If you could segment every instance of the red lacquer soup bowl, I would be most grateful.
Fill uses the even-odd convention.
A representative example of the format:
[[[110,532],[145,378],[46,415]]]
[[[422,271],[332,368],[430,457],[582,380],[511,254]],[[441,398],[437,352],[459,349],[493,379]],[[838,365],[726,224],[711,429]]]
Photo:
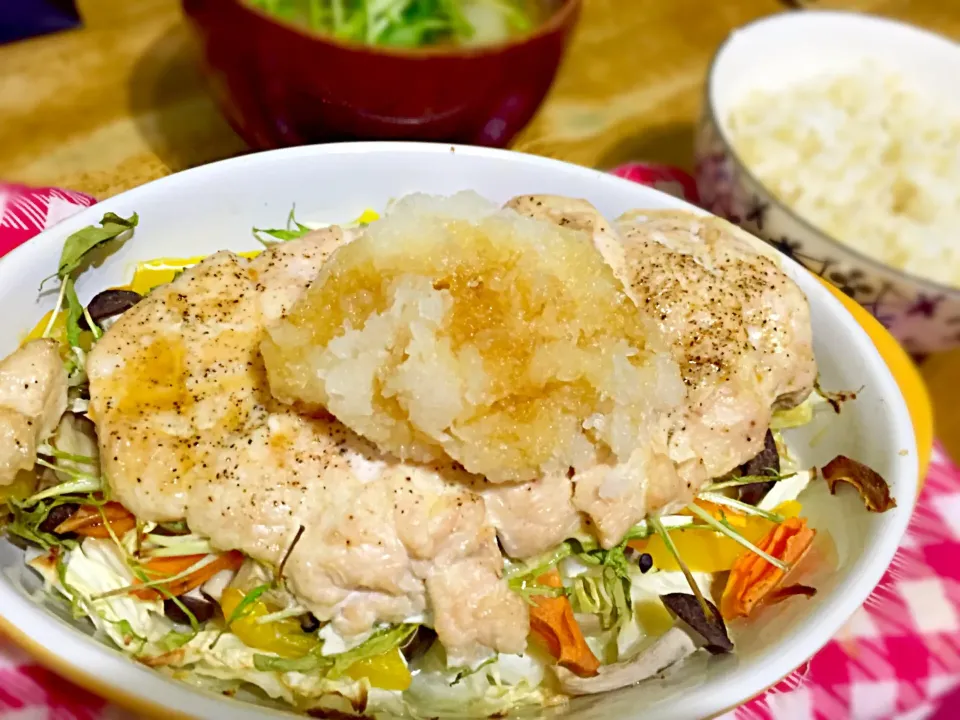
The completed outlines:
[[[324,36],[271,17],[237,0],[183,0],[184,11],[196,30],[212,90],[230,122],[249,144],[259,149],[349,139],[396,139],[452,142],[505,147],[533,116],[551,86],[580,10],[581,0],[543,0],[551,14],[535,31],[502,44],[472,48],[448,46],[410,50],[359,45]]]

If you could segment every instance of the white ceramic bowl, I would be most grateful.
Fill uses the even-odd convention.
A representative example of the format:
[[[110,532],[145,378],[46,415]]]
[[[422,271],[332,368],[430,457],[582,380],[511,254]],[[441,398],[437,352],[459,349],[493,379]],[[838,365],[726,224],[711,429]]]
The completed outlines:
[[[416,190],[444,194],[471,188],[498,202],[520,193],[553,193],[587,198],[610,218],[632,208],[695,209],[668,195],[593,170],[528,155],[484,149],[407,143],[369,143],[293,148],[224,161],[155,181],[84,211],[32,240],[0,261],[0,288],[11,312],[0,314],[0,352],[13,351],[22,335],[53,305],[50,293],[37,298],[39,282],[55,269],[64,238],[76,229],[99,221],[104,211],[140,214],[140,224],[133,238],[96,268],[82,275],[78,287],[82,302],[104,287],[129,281],[135,261],[161,256],[191,256],[223,249],[247,250],[257,248],[250,228],[281,225],[294,202],[301,220],[332,221],[353,218],[365,207],[382,207],[391,198]],[[829,433],[817,423],[793,434],[792,441],[803,462],[821,464],[841,452],[869,464],[889,480],[899,507],[885,514],[868,514],[852,490],[831,498],[820,481],[803,496],[805,510],[820,532],[817,542],[823,554],[834,557],[837,564],[811,567],[800,580],[816,585],[820,591],[812,600],[797,598],[765,610],[744,626],[735,628],[738,654],[720,658],[699,657],[667,674],[667,679],[571,703],[568,718],[650,718],[688,720],[710,716],[747,700],[787,675],[824,645],[871,592],[891,560],[907,525],[917,488],[917,456],[912,426],[898,387],[867,335],[831,293],[792,260],[783,263],[809,297],[823,383],[831,388],[865,388],[840,416],[829,416]],[[90,637],[90,627],[34,602],[12,578],[27,577],[26,591],[38,586],[22,568],[22,551],[0,540],[0,627],[67,677],[151,715],[244,719],[270,712],[238,701],[198,692],[163,677]]]
[[[960,291],[895,269],[848,247],[814,227],[773,196],[742,163],[731,146],[727,125],[731,109],[753,90],[779,88],[817,76],[858,69],[864,61],[875,61],[906,79],[918,94],[933,96],[960,115],[960,100],[956,79],[960,74],[960,45],[945,38],[899,22],[862,14],[815,10],[774,14],[734,31],[716,53],[708,75],[705,100],[696,141],[698,189],[705,208],[744,226],[844,291],[874,314],[910,352],[923,353],[960,345]]]

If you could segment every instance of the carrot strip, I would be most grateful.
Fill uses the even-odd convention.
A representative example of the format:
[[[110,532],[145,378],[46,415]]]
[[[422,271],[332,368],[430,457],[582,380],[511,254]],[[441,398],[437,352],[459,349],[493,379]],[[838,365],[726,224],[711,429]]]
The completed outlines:
[[[600,665],[599,661],[591,651],[574,616],[571,604],[566,597],[556,597],[536,596],[532,598],[534,604],[530,610],[530,629],[543,640],[551,654],[558,659],[558,664],[581,676],[592,676],[597,674]],[[555,569],[537,578],[539,584],[557,588],[562,587],[561,577]]]
[[[231,551],[220,555],[212,562],[185,577],[179,578],[163,585],[163,589],[155,588],[146,588],[133,591],[132,595],[145,600],[163,599],[169,595],[179,596],[201,585],[222,570],[238,570],[245,556],[238,551]],[[168,577],[173,577],[185,571],[205,557],[201,555],[155,558],[143,564],[142,568],[150,583]]]
[[[102,522],[92,523],[80,528],[75,531],[78,535],[102,539],[111,538],[111,532],[118,538],[136,527],[136,520],[131,517],[109,521],[109,527]]]
[[[183,572],[207,556],[205,553],[198,554],[153,558],[141,564],[141,568],[151,581],[175,576]]]
[[[75,513],[58,525],[54,531],[58,533],[78,532],[89,525],[102,525],[104,517],[112,526],[115,521],[126,520],[133,520],[133,525],[138,524],[131,512],[118,502],[109,502],[99,509],[96,505],[81,505]]]
[[[749,550],[738,558],[731,569],[720,603],[721,615],[727,620],[747,616],[786,578],[786,573]],[[808,528],[804,518],[788,518],[770,531],[757,545],[761,550],[793,566],[799,563],[809,549],[816,534],[816,530]]]

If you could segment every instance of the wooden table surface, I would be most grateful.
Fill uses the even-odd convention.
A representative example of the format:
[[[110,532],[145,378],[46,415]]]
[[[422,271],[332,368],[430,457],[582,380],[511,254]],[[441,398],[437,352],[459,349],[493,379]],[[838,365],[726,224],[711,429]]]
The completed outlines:
[[[104,198],[169,173],[246,151],[246,147],[224,121],[206,92],[177,0],[79,0],[84,28],[0,47],[0,179],[66,187]],[[541,112],[514,145],[518,149],[603,168],[636,158],[690,167],[692,160],[692,128],[698,111],[706,67],[715,48],[733,28],[784,8],[778,0],[585,0],[583,18],[557,82]],[[929,357],[922,369],[935,403],[937,433],[956,459],[960,459],[960,350]],[[817,6],[863,10],[906,20],[960,39],[960,0],[821,0]]]

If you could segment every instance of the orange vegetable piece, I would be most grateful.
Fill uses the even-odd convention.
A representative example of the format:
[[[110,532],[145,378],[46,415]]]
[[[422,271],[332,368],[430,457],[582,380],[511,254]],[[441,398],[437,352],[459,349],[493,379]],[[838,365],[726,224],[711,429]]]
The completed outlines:
[[[103,524],[102,520],[85,526],[75,531],[78,535],[102,539],[111,538],[111,530],[116,537],[121,537],[127,532],[136,527],[136,520],[132,518],[123,518],[115,521],[109,521],[109,528]]]
[[[170,595],[176,597],[198,587],[222,570],[238,570],[245,556],[238,551],[231,551],[219,555],[215,560],[190,574],[163,585],[163,590],[156,588],[146,588],[133,591],[133,595],[141,599],[148,600],[162,599]],[[145,563],[142,567],[150,582],[179,575],[204,558],[203,554],[184,556],[155,558]]]
[[[109,523],[110,527],[118,537],[136,526],[136,519],[130,512],[119,503],[109,502],[101,507],[86,505],[82,506],[55,529],[57,533],[73,532],[84,536],[102,538],[107,538],[111,536],[104,524],[104,518]]]
[[[748,616],[760,602],[779,586],[787,574],[751,551],[747,551],[734,563],[721,599],[720,607],[721,615],[727,620]],[[768,554],[794,566],[802,559],[811,545],[816,533],[814,529],[808,527],[804,518],[788,518],[770,531],[756,546]]]
[[[141,567],[144,572],[151,580],[155,580],[178,575],[207,556],[204,552],[198,554],[153,558],[142,564]]]
[[[744,552],[743,546],[731,538],[708,528],[673,530],[669,533],[679,555],[692,572],[716,573],[729,571]],[[695,502],[718,519],[724,519],[745,539],[757,545],[777,524],[760,516],[746,516],[736,511],[726,512],[730,508],[723,508],[723,515],[719,514],[718,506],[702,501]],[[627,544],[638,552],[650,554],[655,568],[666,571],[679,571],[680,567],[672,551],[666,547],[661,537],[654,534],[644,539],[632,540]],[[785,518],[798,516],[803,508],[798,501],[791,500],[779,504],[772,510]]]
[[[557,597],[535,596],[530,611],[530,629],[543,640],[551,654],[558,660],[558,664],[581,676],[592,676],[597,674],[600,665],[599,661],[587,645],[581,630],[575,619],[571,604],[566,597]],[[555,569],[537,578],[539,584],[557,588],[562,587],[561,577]]]

